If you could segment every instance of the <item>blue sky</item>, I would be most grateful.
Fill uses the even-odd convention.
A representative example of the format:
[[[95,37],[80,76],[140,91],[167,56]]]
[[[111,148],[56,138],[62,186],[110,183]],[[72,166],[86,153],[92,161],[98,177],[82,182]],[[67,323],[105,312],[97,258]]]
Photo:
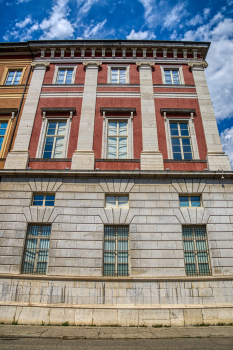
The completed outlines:
[[[228,153],[233,169],[233,39],[233,0],[212,0],[200,1],[182,0],[178,1],[150,0],[0,0],[1,20],[0,37],[2,42],[21,41],[43,39],[146,39],[171,40],[211,41],[211,46],[207,58],[209,66],[205,71],[224,150]]]

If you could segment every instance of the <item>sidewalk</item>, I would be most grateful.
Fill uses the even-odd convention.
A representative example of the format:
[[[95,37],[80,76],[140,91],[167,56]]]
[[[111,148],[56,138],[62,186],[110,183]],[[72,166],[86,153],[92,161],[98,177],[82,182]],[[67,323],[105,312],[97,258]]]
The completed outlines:
[[[193,326],[179,327],[163,327],[159,328],[147,327],[94,327],[72,326],[55,326],[11,325],[0,325],[0,338],[40,338],[73,339],[131,339],[180,338],[196,338],[219,337],[233,337],[233,326],[211,326],[197,327]]]

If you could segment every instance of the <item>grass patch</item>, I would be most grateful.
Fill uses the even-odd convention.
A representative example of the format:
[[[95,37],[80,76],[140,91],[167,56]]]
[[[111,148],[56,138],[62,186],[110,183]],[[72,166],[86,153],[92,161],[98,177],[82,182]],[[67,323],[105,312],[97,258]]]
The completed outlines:
[[[218,323],[217,326],[225,326],[227,324],[223,323]]]
[[[163,328],[163,325],[159,324],[161,325],[152,325],[153,328]]]
[[[62,326],[69,326],[69,322],[67,321],[63,323],[62,322]]]
[[[18,321],[15,321],[15,319],[12,323],[12,325],[18,325]]]
[[[211,325],[209,324],[201,323],[203,324],[199,324],[193,325],[196,327],[208,327]]]

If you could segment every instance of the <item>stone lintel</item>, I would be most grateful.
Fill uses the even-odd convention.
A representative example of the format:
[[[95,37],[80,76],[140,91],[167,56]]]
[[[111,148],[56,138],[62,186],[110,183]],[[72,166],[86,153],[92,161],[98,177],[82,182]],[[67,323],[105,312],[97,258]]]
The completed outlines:
[[[44,107],[42,108],[41,109],[42,115],[45,111],[45,113],[63,113],[68,112],[66,113],[72,112],[74,113],[76,111],[76,107],[60,107],[62,108],[56,107],[47,107],[49,108]]]
[[[19,108],[0,108],[0,115],[8,114],[17,113],[18,109]]]
[[[93,151],[88,151],[90,150],[85,151],[85,150],[80,151],[76,150],[73,155],[72,160],[71,166],[71,170],[94,170],[95,166],[95,155]]]
[[[121,108],[105,107],[101,107],[100,109],[101,113],[104,112],[112,113],[121,114],[129,113],[133,112],[134,113],[136,112],[136,108]]]
[[[184,114],[188,114],[195,113],[196,109],[188,109],[172,108],[161,108],[160,111],[161,113],[165,113],[164,112],[168,114],[171,113]]]

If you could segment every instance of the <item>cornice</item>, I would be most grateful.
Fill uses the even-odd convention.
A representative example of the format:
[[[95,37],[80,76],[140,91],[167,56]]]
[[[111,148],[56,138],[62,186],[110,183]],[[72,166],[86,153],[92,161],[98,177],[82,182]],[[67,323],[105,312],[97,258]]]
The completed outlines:
[[[94,60],[90,61],[84,61],[83,64],[85,67],[92,66],[94,66],[101,67],[102,63],[101,61],[97,61]]]
[[[200,62],[188,62],[188,65],[191,69],[196,68],[206,68],[208,67],[208,63],[206,61],[202,61]]]

